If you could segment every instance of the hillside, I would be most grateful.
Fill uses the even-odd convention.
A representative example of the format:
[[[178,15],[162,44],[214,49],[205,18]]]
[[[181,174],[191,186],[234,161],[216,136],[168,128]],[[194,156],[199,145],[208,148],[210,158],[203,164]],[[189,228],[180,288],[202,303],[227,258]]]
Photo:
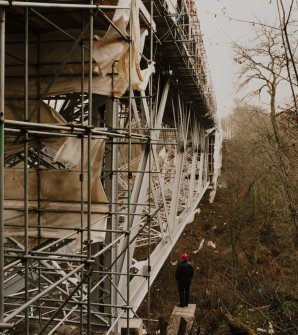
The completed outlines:
[[[187,252],[195,269],[195,273],[191,289],[191,303],[197,304],[197,313],[193,334],[253,334],[266,333],[298,335],[298,292],[297,249],[290,245],[288,240],[276,229],[264,219],[252,217],[248,208],[250,204],[246,201],[240,205],[231,195],[228,178],[231,168],[226,159],[223,171],[222,183],[228,186],[219,188],[214,204],[209,204],[206,198],[199,206],[200,210],[193,223],[188,225],[170,255],[152,286],[151,295],[151,319],[158,320],[159,316],[168,320],[174,307],[178,302],[178,294],[174,277],[176,263],[181,253]],[[140,310],[140,314],[145,318],[146,300]],[[150,328],[157,329],[159,324],[153,321]]]

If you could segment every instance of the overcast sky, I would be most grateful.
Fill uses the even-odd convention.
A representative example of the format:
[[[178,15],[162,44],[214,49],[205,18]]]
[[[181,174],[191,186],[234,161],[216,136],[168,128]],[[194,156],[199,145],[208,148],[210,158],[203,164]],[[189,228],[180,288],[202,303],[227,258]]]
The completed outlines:
[[[257,20],[271,24],[276,21],[276,0],[197,0],[198,15],[201,23],[201,28],[204,38],[208,61],[217,100],[218,110],[220,116],[226,115],[233,107],[233,102],[235,98],[235,75],[237,70],[237,66],[233,61],[233,52],[230,44],[234,41],[246,44],[253,38],[253,25],[249,23],[240,22],[236,20],[253,21]],[[234,18],[232,20],[228,17]]]

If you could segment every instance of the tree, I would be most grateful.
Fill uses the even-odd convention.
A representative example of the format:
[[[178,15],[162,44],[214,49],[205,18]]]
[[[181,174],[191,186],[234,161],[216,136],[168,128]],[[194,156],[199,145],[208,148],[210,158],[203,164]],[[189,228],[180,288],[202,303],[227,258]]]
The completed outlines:
[[[234,48],[236,56],[235,61],[242,66],[239,73],[239,89],[247,89],[251,92],[246,97],[251,97],[258,96],[264,98],[269,98],[265,112],[269,117],[271,127],[266,134],[265,142],[260,143],[263,152],[271,163],[277,174],[282,187],[283,195],[287,202],[291,219],[296,231],[296,239],[298,235],[297,196],[297,191],[296,187],[297,181],[297,156],[295,156],[297,140],[293,140],[293,132],[296,128],[291,126],[285,127],[283,126],[286,119],[291,117],[292,113],[286,104],[282,105],[280,98],[285,89],[293,88],[292,84],[289,80],[288,72],[289,68],[287,65],[288,61],[284,51],[284,42],[280,29],[275,29],[261,24],[256,31],[256,38],[252,47],[245,47],[238,44],[234,44]]]
[[[283,45],[285,50],[285,54],[288,74],[289,84],[290,82],[295,107],[296,117],[298,115],[294,86],[291,74],[290,63],[294,74],[294,78],[296,86],[298,85],[298,72],[296,64],[295,55],[294,57],[295,50],[297,46],[297,40],[296,35],[294,29],[294,33],[289,32],[290,21],[293,10],[294,0],[292,0],[288,8],[287,12],[284,4],[282,0],[277,0],[277,7],[279,16],[279,20],[282,37]],[[291,22],[294,23],[296,22]]]

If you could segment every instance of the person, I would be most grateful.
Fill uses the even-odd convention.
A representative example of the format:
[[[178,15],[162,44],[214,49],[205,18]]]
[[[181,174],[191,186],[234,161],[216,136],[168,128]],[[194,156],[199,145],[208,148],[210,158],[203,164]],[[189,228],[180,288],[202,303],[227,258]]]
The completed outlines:
[[[181,262],[178,263],[175,274],[175,279],[177,280],[178,286],[179,297],[180,303],[176,306],[181,307],[187,307],[189,302],[189,293],[191,282],[194,272],[193,267],[189,261],[189,257],[187,253],[183,253],[181,256]]]

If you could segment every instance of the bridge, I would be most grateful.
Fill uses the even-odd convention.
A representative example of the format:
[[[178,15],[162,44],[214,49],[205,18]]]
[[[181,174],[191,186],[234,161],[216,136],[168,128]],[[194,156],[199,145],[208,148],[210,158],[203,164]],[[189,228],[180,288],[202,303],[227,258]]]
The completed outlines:
[[[24,334],[30,334],[32,327],[38,325],[40,334],[52,334],[63,325],[68,324],[79,328],[87,334],[99,330],[107,334],[119,331],[122,321],[129,327],[130,319],[138,318],[137,310],[148,292],[148,314],[150,302],[150,286],[187,224],[193,221],[202,197],[208,191],[213,199],[220,166],[221,134],[218,125],[215,99],[209,74],[195,0],[120,0],[0,1],[0,134],[1,138],[0,165],[1,194],[0,199],[0,327],[3,334],[13,334],[13,329],[21,325]]]

